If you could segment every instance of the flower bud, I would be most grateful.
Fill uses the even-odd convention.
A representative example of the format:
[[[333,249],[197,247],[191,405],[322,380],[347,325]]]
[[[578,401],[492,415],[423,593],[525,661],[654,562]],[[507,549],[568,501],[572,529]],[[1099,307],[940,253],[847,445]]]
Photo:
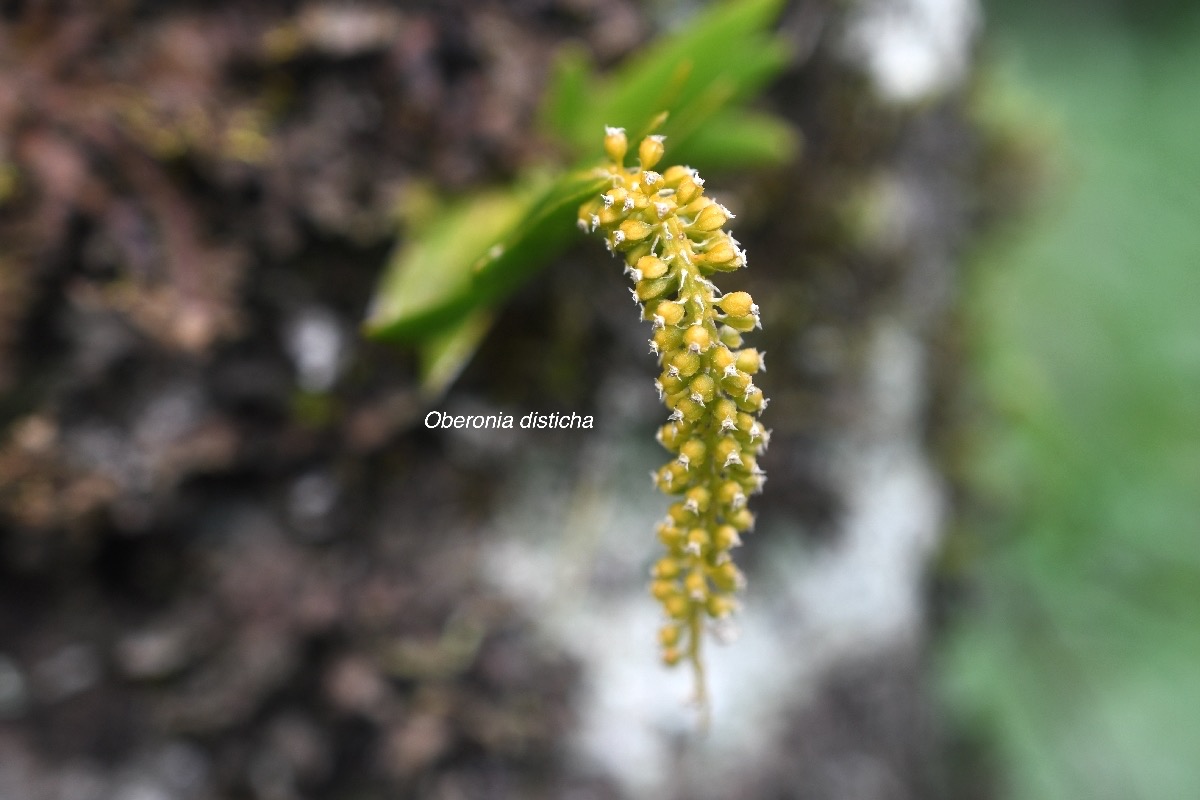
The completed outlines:
[[[654,279],[659,278],[667,274],[668,270],[668,265],[660,259],[653,256],[648,255],[639,258],[636,264],[636,268],[645,279]]]
[[[732,270],[737,268],[737,252],[729,241],[724,241],[714,245],[705,253],[696,256],[696,262],[715,269],[723,269],[728,267]]]
[[[705,407],[697,403],[688,396],[684,396],[676,405],[676,409],[681,413],[684,420],[688,422],[697,422],[705,416]]]
[[[682,350],[674,355],[670,363],[677,368],[681,376],[688,377],[695,374],[701,365],[701,358],[696,354],[686,350]]]
[[[724,295],[716,304],[727,314],[734,316],[743,316],[750,315],[756,308],[750,295],[743,291],[737,291]]]
[[[734,526],[726,524],[718,527],[714,534],[713,541],[714,547],[719,551],[726,551],[741,544],[741,540],[737,530]]]
[[[738,443],[731,437],[726,436],[719,440],[713,451],[713,458],[716,464],[729,465],[734,458],[740,460],[741,449]]]
[[[680,526],[687,525],[694,521],[696,515],[685,508],[683,502],[678,502],[671,505],[668,509],[668,515],[675,524]]]
[[[666,170],[662,175],[665,187],[673,188],[678,186],[681,180],[687,177],[691,177],[691,170],[681,165],[673,165]]]
[[[704,352],[709,348],[712,338],[707,328],[701,324],[696,324],[689,327],[685,334],[684,341],[688,348],[694,352]]]
[[[666,325],[674,326],[684,319],[685,310],[683,305],[677,302],[669,301],[664,301],[659,303],[656,307],[655,313],[663,319]]]
[[[659,469],[656,479],[657,486],[665,493],[676,494],[683,493],[688,487],[688,479],[687,470],[677,462],[670,462]]]
[[[652,596],[660,601],[664,600],[673,594],[677,593],[678,587],[676,581],[666,580],[656,580],[651,583],[650,591]]]
[[[683,594],[675,594],[662,601],[664,609],[669,617],[673,619],[684,619],[687,615],[690,608],[690,603]]]
[[[705,232],[709,232],[717,230],[723,227],[728,218],[723,208],[718,203],[712,203],[704,208],[697,216],[690,227],[695,230]]]
[[[658,538],[663,545],[670,550],[681,550],[685,543],[685,535],[683,529],[670,525],[664,524],[660,524],[657,529]]]
[[[736,422],[737,407],[733,400],[723,397],[717,401],[713,411],[715,418],[723,423],[726,419]]]
[[[690,598],[697,600],[702,600],[706,598],[708,593],[708,584],[701,571],[697,570],[688,574],[684,580],[685,591]]]
[[[742,461],[742,469],[749,473],[754,473],[758,468],[757,461],[754,455],[750,454],[746,454],[743,450]]]
[[[601,195],[602,204],[605,208],[622,207],[629,193],[625,187],[618,186],[613,188]]]
[[[682,634],[682,626],[671,624],[663,625],[659,630],[659,643],[664,648],[674,648],[680,641]]]
[[[665,151],[664,141],[664,137],[660,135],[651,135],[644,138],[639,145],[639,149],[638,153],[642,169],[647,170],[656,165],[661,159]]]
[[[659,429],[656,437],[660,444],[668,450],[675,451],[679,447],[683,440],[679,427],[674,423],[668,423]]]
[[[653,577],[660,580],[667,580],[672,579],[678,576],[680,572],[680,566],[678,561],[669,557],[663,557],[654,566],[652,570]]]
[[[723,591],[733,591],[741,587],[745,580],[740,570],[729,560],[711,569],[709,576],[715,585]]]
[[[755,520],[754,515],[747,509],[743,508],[732,514],[727,518],[728,523],[739,531],[752,530],[754,526]]]
[[[731,615],[734,611],[736,607],[735,601],[731,598],[725,595],[718,595],[714,594],[707,598],[706,603],[706,611],[711,618],[718,619],[722,619]]]
[[[605,152],[611,160],[618,164],[622,164],[626,153],[628,144],[626,135],[623,128],[607,127],[605,132],[604,145]]]
[[[756,374],[759,370],[761,366],[761,355],[756,349],[750,348],[739,350],[736,354],[736,364],[738,369],[749,374]]]
[[[750,377],[741,372],[735,372],[721,378],[721,387],[735,397],[740,397],[746,390],[750,384]]]
[[[697,438],[693,438],[684,443],[679,450],[680,455],[688,458],[690,464],[694,466],[702,464],[705,457],[707,448],[703,440]]]
[[[711,403],[715,395],[716,387],[716,382],[707,374],[701,374],[693,378],[689,386],[693,400],[699,397],[699,402],[706,404]]]
[[[736,400],[739,407],[749,412],[756,413],[762,410],[764,401],[764,397],[762,391],[756,386],[750,386],[743,395]]]
[[[619,207],[601,208],[596,215],[601,226],[607,227],[617,223],[623,218],[623,213]],[[624,233],[622,233],[622,241],[624,238]]]
[[[725,506],[729,506],[737,502],[739,497],[744,502],[744,492],[742,486],[736,481],[729,480],[722,483],[717,492],[717,498],[720,503]]]
[[[631,242],[639,241],[646,238],[653,230],[652,226],[640,220],[634,219],[626,219],[620,225],[619,229],[624,235],[624,240]]]
[[[689,505],[694,509],[696,513],[702,514],[706,512],[709,506],[710,500],[710,493],[707,489],[698,486],[689,489],[686,495],[687,502],[684,505]]]
[[[682,652],[676,647],[664,647],[661,654],[662,662],[668,667],[677,665],[682,658]],[[682,616],[682,614],[678,614],[673,616]]]
[[[675,198],[677,202],[681,207],[691,202],[701,195],[702,190],[690,175],[681,180],[676,190]]]
[[[685,550],[696,555],[704,555],[708,550],[710,542],[708,532],[702,528],[693,528],[686,534]]]

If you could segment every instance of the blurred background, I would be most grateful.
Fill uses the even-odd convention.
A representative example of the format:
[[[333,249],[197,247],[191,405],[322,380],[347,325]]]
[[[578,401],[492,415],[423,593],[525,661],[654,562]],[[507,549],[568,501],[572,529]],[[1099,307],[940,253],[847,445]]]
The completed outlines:
[[[795,138],[741,169],[705,169],[709,190],[732,209],[751,267],[720,285],[751,291],[761,304],[772,444],[756,530],[738,556],[750,579],[735,641],[709,650],[713,729],[699,736],[686,673],[660,668],[653,643],[658,611],[644,587],[665,502],[644,476],[664,458],[652,435],[662,419],[644,336],[615,261],[590,241],[543,258],[434,386],[413,347],[365,338],[360,325],[387,290],[380,278],[426,237],[443,207],[571,162],[570,147],[546,131],[544,99],[561,52],[583,53],[600,75],[621,70],[691,24],[706,4],[681,0],[518,0],[514,2],[28,2],[0,2],[0,800],[200,800],[210,798],[723,798],[1045,800],[1200,798],[1200,322],[1200,11],[1191,2],[903,0],[759,2],[787,61],[745,101]],[[421,422],[430,408],[456,413],[592,413],[592,431],[427,430]]]

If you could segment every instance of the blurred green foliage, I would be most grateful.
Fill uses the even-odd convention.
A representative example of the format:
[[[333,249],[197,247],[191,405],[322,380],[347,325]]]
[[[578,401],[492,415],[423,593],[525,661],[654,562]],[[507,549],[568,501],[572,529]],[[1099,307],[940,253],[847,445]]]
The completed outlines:
[[[1001,413],[977,443],[972,483],[994,513],[973,583],[979,594],[949,643],[944,676],[949,698],[997,745],[1004,796],[1024,800],[1182,799],[1200,797],[1200,147],[1200,19],[1186,8],[1163,9],[1170,19],[1148,26],[1145,15],[1124,16],[1122,3],[1107,3],[1110,14],[1041,6],[994,19],[1004,85],[1019,87],[1039,110],[1008,119],[1028,132],[1056,114],[1048,130],[1056,187],[1026,223],[995,240],[977,264],[970,313],[979,335],[975,355],[986,395]]]
[[[575,165],[568,169],[541,164],[508,187],[495,188],[450,202],[425,225],[409,231],[390,258],[364,327],[369,336],[416,343],[422,352],[422,380],[427,391],[438,393],[453,380],[487,332],[494,306],[561,252],[575,234],[575,213],[581,201],[603,188],[591,171],[600,158],[604,126],[626,127],[635,141],[652,128],[668,137],[671,163],[690,163],[700,169],[731,169],[782,163],[794,156],[800,139],[787,123],[769,114],[752,112],[741,106],[789,63],[789,49],[770,29],[782,0],[733,0],[712,5],[682,30],[650,44],[609,75],[598,74],[583,53],[569,48],[560,55],[540,116],[544,135],[557,142]]]

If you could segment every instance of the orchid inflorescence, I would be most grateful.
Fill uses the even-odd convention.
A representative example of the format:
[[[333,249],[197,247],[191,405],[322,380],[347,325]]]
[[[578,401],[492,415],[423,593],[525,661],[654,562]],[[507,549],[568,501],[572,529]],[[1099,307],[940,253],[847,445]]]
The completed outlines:
[[[671,415],[656,437],[675,457],[651,474],[657,488],[677,498],[656,531],[667,552],[652,568],[651,594],[662,604],[667,620],[658,633],[662,657],[668,666],[687,660],[695,671],[697,704],[707,707],[701,644],[707,620],[725,620],[736,608],[735,593],[745,582],[729,553],[755,524],[746,499],[762,489],[766,477],[756,461],[771,436],[757,419],[768,403],[753,377],[765,368],[762,352],[742,346],[742,334],[760,327],[758,307],[747,292],[719,293],[709,276],[746,266],[745,252],[723,228],[733,214],[704,194],[704,182],[691,167],[673,166],[660,173],[653,170],[664,154],[664,137],[650,134],[638,144],[636,167],[625,167],[628,142],[623,128],[607,128],[603,146],[611,162],[601,170],[612,186],[580,208],[578,222],[583,230],[602,234],[610,251],[622,255],[634,284],[630,292],[655,330],[649,344],[662,369],[654,385]]]

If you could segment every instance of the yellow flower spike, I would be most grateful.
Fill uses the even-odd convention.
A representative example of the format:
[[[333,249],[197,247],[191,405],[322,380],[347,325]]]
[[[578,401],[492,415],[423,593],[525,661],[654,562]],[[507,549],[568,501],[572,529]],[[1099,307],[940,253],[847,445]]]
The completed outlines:
[[[703,181],[691,168],[675,165],[654,172],[665,152],[662,136],[645,137],[637,146],[638,166],[627,168],[624,163],[629,145],[622,130],[610,128],[605,131],[604,148],[611,162],[602,171],[609,188],[579,209],[579,227],[601,236],[626,263],[626,271],[633,279],[635,300],[642,304],[642,318],[652,324],[650,347],[661,368],[654,387],[671,415],[655,436],[673,458],[651,474],[657,488],[679,498],[668,507],[667,519],[657,527],[657,535],[667,554],[652,567],[651,593],[661,604],[668,621],[658,632],[662,659],[668,666],[685,661],[693,666],[698,706],[707,709],[702,646],[707,620],[725,618],[738,608],[734,596],[744,581],[729,552],[741,544],[740,534],[755,525],[746,499],[759,491],[765,479],[755,457],[764,449],[767,433],[756,418],[767,403],[752,377],[763,369],[761,353],[743,346],[742,335],[759,327],[759,311],[748,292],[721,294],[707,277],[746,266],[744,252],[723,228],[734,215],[704,195]]]

